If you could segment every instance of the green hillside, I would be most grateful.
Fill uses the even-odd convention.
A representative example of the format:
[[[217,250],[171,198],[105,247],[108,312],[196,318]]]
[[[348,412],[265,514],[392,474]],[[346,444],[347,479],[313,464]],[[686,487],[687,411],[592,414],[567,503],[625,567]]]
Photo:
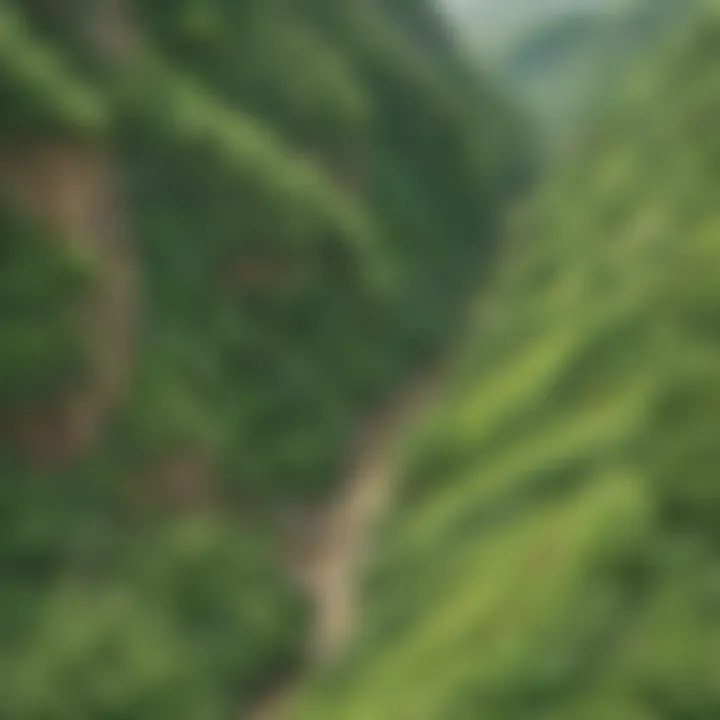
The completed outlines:
[[[520,118],[495,88],[466,69],[430,2],[282,0],[105,1],[10,0],[0,4],[0,634],[0,717],[15,720],[215,720],[237,717],[269,685],[298,665],[306,634],[307,604],[281,569],[276,546],[284,512],[327,494],[367,413],[442,347],[465,300],[491,261],[504,204],[525,181],[525,135]]]
[[[480,304],[482,312],[439,410],[410,444],[400,495],[381,535],[368,579],[366,624],[348,661],[308,688],[299,719],[310,720],[704,720],[720,717],[720,588],[718,584],[720,368],[720,162],[720,20],[710,10],[700,25],[650,70],[633,76],[615,120],[587,153],[543,187],[506,251],[504,277]]]

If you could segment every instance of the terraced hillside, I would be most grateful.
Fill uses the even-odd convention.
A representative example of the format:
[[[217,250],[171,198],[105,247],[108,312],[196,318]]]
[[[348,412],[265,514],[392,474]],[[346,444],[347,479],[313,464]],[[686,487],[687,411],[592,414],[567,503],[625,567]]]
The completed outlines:
[[[720,716],[720,551],[718,530],[720,515],[720,334],[720,18],[709,9],[704,21],[653,66],[630,81],[622,110],[591,151],[542,190],[508,251],[506,272],[484,309],[440,409],[409,448],[409,461],[395,510],[387,520],[368,579],[366,626],[345,663],[307,689],[301,720],[708,720]]]

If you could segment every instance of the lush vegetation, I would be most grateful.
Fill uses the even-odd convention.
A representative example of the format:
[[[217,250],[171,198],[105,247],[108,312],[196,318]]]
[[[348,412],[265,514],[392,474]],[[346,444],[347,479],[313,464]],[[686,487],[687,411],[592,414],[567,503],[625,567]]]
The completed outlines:
[[[428,1],[208,0],[109,2],[14,0],[0,6],[0,374],[1,572],[0,716],[17,720],[57,719],[210,720],[235,717],[270,681],[298,663],[308,608],[281,572],[275,555],[276,517],[285,506],[319,497],[329,489],[363,415],[404,375],[423,364],[451,334],[455,317],[491,259],[503,204],[526,178],[524,128],[490,82],[469,72]]]
[[[409,446],[409,463],[396,509],[387,523],[369,579],[367,625],[347,663],[309,689],[302,718],[357,720],[437,719],[710,720],[720,713],[720,625],[718,575],[718,484],[720,240],[718,115],[720,111],[720,25],[715,11],[648,68],[630,78],[620,110],[582,157],[542,188],[507,250],[503,278],[483,304],[484,317],[466,344],[456,376],[438,412]]]
[[[503,60],[508,81],[525,94],[536,81],[556,132],[585,125],[606,80],[675,27],[679,34],[638,73],[625,73],[616,111],[590,132],[572,160],[541,186],[498,253],[499,222],[530,176],[529,129],[492,80],[466,65],[432,0],[68,0],[7,0],[0,7],[0,717],[17,720],[221,720],[246,716],[254,701],[303,664],[312,608],[281,563],[283,519],[331,492],[367,413],[450,342],[476,297],[478,309],[440,406],[403,446],[400,488],[367,574],[365,623],[345,661],[303,686],[297,715],[304,720],[710,720],[720,716],[720,592],[718,584],[719,345],[720,21],[711,1],[696,26],[673,24],[687,12],[673,0],[633,2],[614,15],[569,16],[526,37]],[[499,255],[501,274],[477,294]]]

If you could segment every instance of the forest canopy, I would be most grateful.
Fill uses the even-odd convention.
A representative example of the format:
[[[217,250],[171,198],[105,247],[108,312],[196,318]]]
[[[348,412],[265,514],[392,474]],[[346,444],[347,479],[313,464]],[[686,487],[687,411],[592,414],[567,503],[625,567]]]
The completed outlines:
[[[363,420],[401,379],[421,368],[449,339],[463,304],[494,257],[502,208],[528,177],[526,133],[521,117],[493,84],[466,64],[432,2],[279,0],[86,1],[12,0],[0,6],[0,349],[0,553],[3,569],[0,716],[20,720],[56,719],[213,720],[241,715],[270,682],[298,666],[310,618],[306,600],[279,566],[277,521],[289,508],[322,498],[332,490]]]

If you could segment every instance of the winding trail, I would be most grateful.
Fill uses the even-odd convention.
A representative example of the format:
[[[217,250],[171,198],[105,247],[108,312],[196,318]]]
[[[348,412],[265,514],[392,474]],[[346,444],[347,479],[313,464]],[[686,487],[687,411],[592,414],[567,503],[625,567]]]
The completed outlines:
[[[305,666],[297,676],[282,683],[261,700],[246,720],[291,720],[294,701],[306,675],[337,660],[352,639],[358,623],[362,566],[372,546],[373,530],[391,502],[396,471],[397,453],[404,438],[418,417],[425,412],[435,398],[445,376],[450,359],[444,358],[400,392],[372,418],[358,438],[346,475],[338,493],[322,506],[305,512],[288,538],[287,566],[289,570],[308,594],[315,608],[315,622],[308,641]]]

